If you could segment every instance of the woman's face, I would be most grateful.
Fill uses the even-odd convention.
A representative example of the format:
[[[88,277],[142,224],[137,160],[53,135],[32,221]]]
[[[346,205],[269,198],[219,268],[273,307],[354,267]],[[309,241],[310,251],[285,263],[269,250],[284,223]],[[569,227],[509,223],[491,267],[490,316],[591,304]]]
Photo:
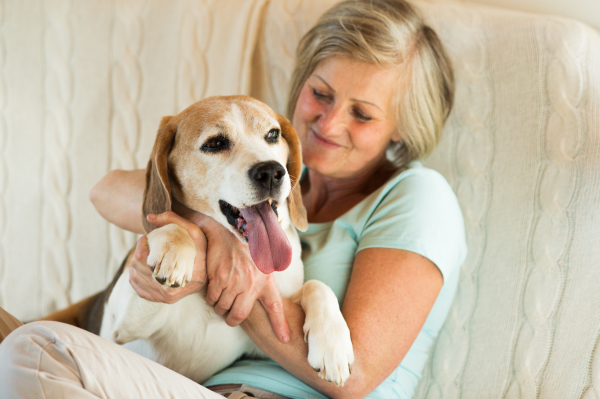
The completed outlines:
[[[336,57],[321,61],[307,80],[300,92],[293,118],[293,125],[299,135],[302,145],[304,164],[309,168],[323,175],[336,178],[349,178],[369,172],[377,167],[385,158],[385,150],[391,140],[396,141],[401,139],[395,131],[395,116],[392,107],[393,96],[398,87],[399,72],[394,69],[382,69],[378,66],[346,58]]]

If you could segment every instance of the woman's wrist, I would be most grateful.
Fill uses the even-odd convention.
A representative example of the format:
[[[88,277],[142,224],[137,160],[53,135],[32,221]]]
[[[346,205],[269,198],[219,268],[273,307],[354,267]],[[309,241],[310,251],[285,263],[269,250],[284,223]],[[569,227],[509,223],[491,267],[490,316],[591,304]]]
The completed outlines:
[[[172,208],[173,212],[195,224],[202,229],[204,233],[208,236],[215,233],[215,224],[218,224],[210,217],[202,213],[192,210],[173,198],[172,204]]]

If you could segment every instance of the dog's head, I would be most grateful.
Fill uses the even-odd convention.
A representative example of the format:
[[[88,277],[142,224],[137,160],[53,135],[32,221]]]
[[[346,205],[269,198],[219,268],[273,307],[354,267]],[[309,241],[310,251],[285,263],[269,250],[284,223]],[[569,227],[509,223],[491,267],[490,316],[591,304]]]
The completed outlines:
[[[229,96],[225,97],[210,97],[194,104],[175,116],[162,119],[147,169],[142,222],[147,233],[155,228],[145,220],[148,213],[157,214],[171,210],[172,196],[189,208],[210,216],[225,226],[244,242],[248,242],[253,260],[260,270],[267,273],[286,269],[291,259],[291,247],[283,230],[290,221],[300,230],[307,230],[307,220],[298,182],[301,171],[301,154],[300,143],[295,131],[287,119],[277,114],[262,102],[246,96]]]

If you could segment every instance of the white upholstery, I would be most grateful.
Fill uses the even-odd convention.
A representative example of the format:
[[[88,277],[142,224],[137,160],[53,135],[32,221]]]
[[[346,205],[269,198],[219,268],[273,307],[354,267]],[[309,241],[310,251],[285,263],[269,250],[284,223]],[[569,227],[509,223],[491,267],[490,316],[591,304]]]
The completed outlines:
[[[415,396],[431,398],[543,398],[600,397],[600,234],[600,38],[595,31],[575,21],[464,4],[419,2],[418,6],[442,37],[454,61],[457,79],[456,105],[446,127],[443,140],[426,164],[442,172],[456,191],[465,217],[469,249],[456,299]],[[337,0],[208,0],[30,1],[5,1],[0,2],[0,305],[24,320],[36,318],[104,287],[135,238],[110,226],[96,214],[88,199],[89,190],[110,168],[144,168],[161,116],[177,112],[198,99],[212,94],[252,94],[283,113],[296,43],[324,9]]]

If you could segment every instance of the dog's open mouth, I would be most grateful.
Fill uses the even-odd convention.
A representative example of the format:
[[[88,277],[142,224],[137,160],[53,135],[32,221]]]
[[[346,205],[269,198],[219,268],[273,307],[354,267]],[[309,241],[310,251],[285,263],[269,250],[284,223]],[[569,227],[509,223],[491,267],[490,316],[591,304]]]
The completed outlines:
[[[247,230],[247,223],[243,216],[238,208],[236,208],[225,201],[219,200],[220,209],[227,219],[228,223],[238,230],[240,233],[246,240],[248,243],[249,237]],[[270,200],[264,201],[269,203],[277,218],[278,217],[277,206],[277,202],[269,199]],[[257,204],[252,207],[256,207],[261,204]]]
[[[252,258],[258,269],[264,273],[268,274],[274,271],[284,271],[291,262],[292,249],[286,235],[278,222],[277,203],[271,200],[267,200],[255,205],[239,209],[222,200],[219,200],[220,209],[226,217],[228,222],[245,238],[249,245]]]

